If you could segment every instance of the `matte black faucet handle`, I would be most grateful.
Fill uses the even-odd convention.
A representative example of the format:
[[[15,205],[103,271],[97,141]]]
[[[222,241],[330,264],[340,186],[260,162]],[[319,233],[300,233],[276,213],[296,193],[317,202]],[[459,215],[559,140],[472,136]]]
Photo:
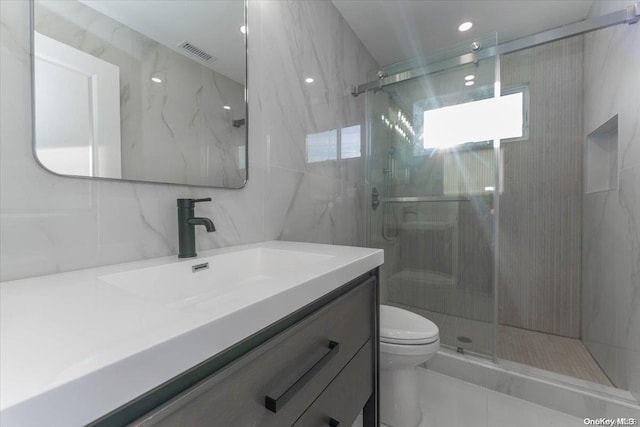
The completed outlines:
[[[177,201],[178,207],[182,207],[187,208],[187,207],[192,208],[196,202],[208,202],[213,200],[209,196],[208,198],[194,199],[177,199]]]
[[[193,203],[202,202],[208,202],[212,201],[212,198],[210,197],[206,197],[208,198],[195,199],[191,199],[192,204]]]

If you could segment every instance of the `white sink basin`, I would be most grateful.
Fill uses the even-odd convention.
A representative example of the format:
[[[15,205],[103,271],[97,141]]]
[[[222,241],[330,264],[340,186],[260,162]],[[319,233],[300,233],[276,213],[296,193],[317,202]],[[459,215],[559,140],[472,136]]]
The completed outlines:
[[[382,250],[295,242],[272,241],[203,251],[198,258],[180,260],[172,256],[0,283],[0,425],[40,426],[45,425],[85,425],[232,346],[382,264]],[[193,272],[193,266],[209,262],[209,268]]]
[[[176,263],[99,276],[98,279],[126,291],[150,300],[163,303],[175,308],[190,306],[207,301],[232,298],[240,294],[254,297],[265,297],[282,288],[277,283],[269,280],[279,275],[294,273],[314,264],[333,258],[335,256],[267,248],[262,247],[243,250],[200,258],[196,258]]]

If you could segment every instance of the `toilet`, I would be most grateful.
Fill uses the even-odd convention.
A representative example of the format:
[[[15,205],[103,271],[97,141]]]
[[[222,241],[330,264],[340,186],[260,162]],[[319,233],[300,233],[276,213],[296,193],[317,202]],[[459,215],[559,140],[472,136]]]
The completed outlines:
[[[420,407],[416,377],[416,367],[429,359],[439,350],[440,344],[438,327],[431,321],[415,313],[392,306],[380,305],[380,416],[382,424],[392,427],[416,427],[421,423],[423,415]]]

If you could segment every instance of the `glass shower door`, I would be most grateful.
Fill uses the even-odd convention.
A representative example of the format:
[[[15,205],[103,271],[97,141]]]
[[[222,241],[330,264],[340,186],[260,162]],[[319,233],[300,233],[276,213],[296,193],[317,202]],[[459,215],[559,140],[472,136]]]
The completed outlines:
[[[368,91],[367,100],[369,124],[367,173],[369,246],[385,249],[385,263],[381,271],[381,301],[423,315],[438,325],[442,344],[462,350],[492,357],[494,344],[494,304],[493,209],[494,191],[498,186],[493,140],[487,137],[486,126],[491,120],[486,102],[495,96],[495,56],[460,65],[460,55],[471,54],[472,45],[458,47],[436,57],[406,62],[382,70],[381,88]],[[489,49],[495,44],[482,39],[480,49]]]

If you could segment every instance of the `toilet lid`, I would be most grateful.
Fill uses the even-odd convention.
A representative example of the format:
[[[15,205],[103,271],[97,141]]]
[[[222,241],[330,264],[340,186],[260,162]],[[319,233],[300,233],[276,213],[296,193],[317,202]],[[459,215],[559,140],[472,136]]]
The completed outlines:
[[[426,344],[437,341],[439,333],[438,327],[432,322],[424,317],[409,311],[394,307],[385,305],[380,305],[380,341],[388,343],[409,345]]]

